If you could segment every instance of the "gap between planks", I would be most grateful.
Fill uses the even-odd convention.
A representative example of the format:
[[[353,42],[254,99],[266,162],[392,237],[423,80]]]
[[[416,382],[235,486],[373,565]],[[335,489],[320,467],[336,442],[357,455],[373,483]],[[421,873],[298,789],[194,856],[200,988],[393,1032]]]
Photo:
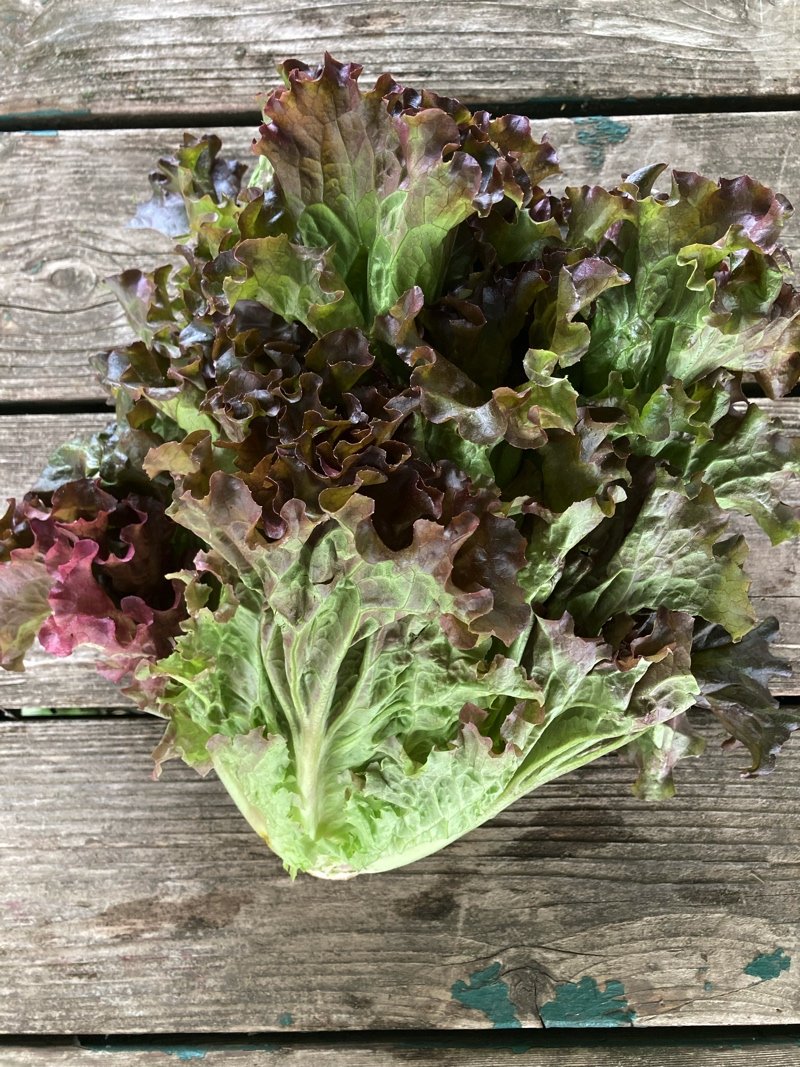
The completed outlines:
[[[1,1067],[91,1067],[108,1064],[110,1051],[125,1056],[125,1067],[174,1067],[182,1062],[202,1061],[200,1067],[264,1067],[270,1053],[289,1067],[375,1067],[409,1065],[419,1067],[569,1067],[800,1067],[800,1034],[796,1028],[731,1028],[725,1029],[698,1028],[682,1033],[619,1032],[598,1034],[576,1031],[539,1035],[504,1032],[496,1035],[451,1036],[449,1040],[416,1033],[407,1037],[377,1033],[354,1041],[343,1035],[336,1041],[289,1041],[280,1034],[205,1041],[191,1035],[165,1039],[92,1041],[88,1047],[82,1038],[70,1043],[0,1046]]]

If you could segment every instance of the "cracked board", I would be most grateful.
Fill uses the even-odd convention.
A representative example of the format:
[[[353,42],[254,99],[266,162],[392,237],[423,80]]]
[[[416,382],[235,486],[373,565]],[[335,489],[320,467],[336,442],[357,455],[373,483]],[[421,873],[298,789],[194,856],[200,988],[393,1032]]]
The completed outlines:
[[[742,754],[721,750],[718,735],[708,734],[708,753],[679,767],[677,797],[659,805],[639,801],[630,794],[631,771],[611,756],[543,787],[443,851],[401,870],[334,883],[289,876],[243,820],[220,783],[174,762],[155,784],[149,757],[163,725],[147,718],[0,723],[0,955],[3,965],[0,1033],[139,1033],[216,1032],[411,1029],[631,1028],[728,1024],[800,1023],[797,864],[800,845],[800,747],[789,743],[774,775],[741,781]]]

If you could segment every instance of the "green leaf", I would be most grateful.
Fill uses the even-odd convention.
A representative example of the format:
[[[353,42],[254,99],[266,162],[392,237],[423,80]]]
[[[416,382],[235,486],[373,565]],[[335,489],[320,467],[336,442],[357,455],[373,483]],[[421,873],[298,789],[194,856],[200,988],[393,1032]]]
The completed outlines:
[[[0,563],[0,666],[8,670],[21,671],[23,658],[32,645],[40,629],[51,613],[51,608],[48,600],[52,579],[44,564],[24,550],[16,549],[10,560]]]
[[[390,308],[407,289],[418,285],[430,301],[440,294],[457,226],[506,195],[520,206],[530,199],[538,182],[558,169],[551,145],[534,140],[528,120],[498,119],[479,127],[466,108],[428,93],[402,100],[403,90],[386,76],[371,91],[361,93],[356,82],[362,68],[339,63],[328,56],[316,71],[291,61],[284,69],[288,87],[271,95],[264,109],[265,124],[256,149],[268,159],[288,213],[296,223],[298,237],[310,247],[331,249],[332,263],[356,299],[367,322]]]
[[[693,732],[687,716],[680,714],[665,722],[658,723],[620,750],[620,754],[625,761],[637,767],[639,773],[633,785],[633,792],[641,799],[655,801],[668,799],[675,795],[674,768],[681,759],[700,756],[705,749],[705,741]]]
[[[520,574],[519,580],[532,604],[541,604],[548,599],[562,573],[568,554],[588,536],[613,510],[613,504],[602,505],[596,497],[571,503],[561,514],[545,512],[535,517],[526,552],[527,566]]]
[[[624,193],[608,193],[600,189],[568,190],[571,207],[568,241],[598,248],[631,277],[630,284],[601,293],[591,316],[591,342],[581,362],[580,389],[587,397],[601,393],[612,371],[620,374],[625,385],[657,390],[668,374],[687,385],[719,369],[755,373],[772,395],[780,395],[796,382],[799,372],[800,304],[790,287],[785,286],[782,269],[772,255],[787,208],[785,200],[747,177],[716,182],[683,172],[674,172],[671,194],[664,198],[648,195],[636,201]]]
[[[446,162],[441,155],[452,134],[446,116],[422,112],[415,116],[403,116],[409,130],[404,136],[404,160],[405,180],[397,190],[382,200],[375,242],[370,252],[368,268],[368,286],[372,310],[375,315],[387,311],[407,289],[417,284],[429,300],[437,296],[455,228],[476,211],[473,202],[481,186],[481,171],[475,160],[458,151]]]
[[[241,241],[236,248],[236,259],[247,268],[247,276],[244,280],[225,279],[224,290],[232,308],[241,300],[256,300],[286,320],[301,322],[319,337],[328,331],[363,325],[363,318],[343,279],[333,265],[331,254],[291,243],[285,234]]]
[[[326,867],[333,863],[367,863],[356,849],[376,849],[373,826],[368,840],[356,843],[349,811],[355,775],[364,774],[385,747],[395,763],[401,740],[407,756],[424,762],[434,746],[446,746],[459,730],[459,712],[468,698],[481,700],[488,707],[538,701],[538,690],[515,663],[498,658],[487,664],[484,647],[458,651],[448,640],[437,621],[437,611],[454,603],[435,577],[391,563],[364,564],[357,555],[351,533],[336,525],[315,542],[274,563],[269,548],[260,548],[261,567],[275,577],[268,604],[242,586],[225,592],[216,611],[201,603],[194,611],[172,655],[139,676],[165,679],[158,707],[171,723],[158,758],[179,755],[204,769],[212,761],[244,811],[291,868]],[[238,759],[245,743],[257,758]]]
[[[415,351],[415,361],[411,381],[421,392],[423,413],[433,424],[452,422],[461,437],[475,444],[490,446],[504,439],[517,448],[536,448],[545,442],[547,429],[560,429],[572,434],[577,420],[577,393],[566,379],[532,373],[529,380],[517,388],[498,386],[489,397],[457,367],[431,349],[420,348]]]
[[[539,258],[546,247],[554,241],[559,241],[562,235],[560,226],[554,217],[539,222],[533,218],[527,209],[519,209],[511,220],[507,220],[498,215],[489,215],[478,224],[482,234],[496,252],[501,265],[531,261]]]
[[[742,772],[745,777],[767,774],[772,771],[782,746],[800,725],[796,707],[783,707],[771,696],[768,686],[774,677],[791,675],[789,665],[774,657],[769,647],[779,631],[775,618],[767,618],[738,642],[733,642],[723,628],[711,625],[700,627],[696,635],[692,655],[692,669],[697,678],[702,695],[697,704],[712,713],[729,735],[728,746],[739,744],[750,750],[751,766]]]
[[[600,572],[595,572],[584,584],[592,583],[590,588],[568,598],[569,609],[587,633],[597,633],[605,620],[621,612],[633,615],[640,610],[664,607],[677,611],[685,611],[724,626],[735,639],[742,637],[755,623],[747,592],[750,584],[741,567],[748,549],[741,538],[722,539],[727,520],[718,507],[711,490],[704,485],[691,496],[678,479],[659,471],[654,485],[621,545]],[[659,565],[657,561],[669,561],[667,566]]]
[[[513,791],[518,795],[628,743],[657,724],[683,712],[693,704],[699,689],[689,669],[689,647],[691,640],[691,618],[674,616],[671,626],[660,632],[654,629],[649,646],[621,669],[615,665],[612,650],[598,640],[576,637],[569,615],[555,621],[538,619],[526,655],[534,665],[532,675],[544,689],[543,714],[526,738],[526,754],[516,774]]]
[[[753,516],[775,545],[800,534],[797,508],[784,503],[785,498],[797,500],[800,487],[800,442],[784,434],[779,420],[770,420],[756,404],[748,404],[744,411],[731,410],[715,427],[713,438],[694,452],[687,466],[686,473],[689,477],[698,476],[713,489],[719,506]]]
[[[577,317],[596,302],[602,293],[619,286],[625,286],[630,280],[626,274],[607,261],[597,257],[586,257],[573,266],[564,266],[559,273],[556,300],[548,310],[550,322],[537,324],[540,331],[545,327],[551,335],[547,349],[532,349],[525,358],[525,366],[529,376],[540,370],[551,371],[556,364],[562,367],[570,366],[579,360],[589,348],[592,336],[588,326],[583,321],[575,321]]]
[[[330,248],[330,265],[358,302],[366,320],[388,309],[410,286],[418,285],[431,297],[440,281],[449,247],[448,234],[475,210],[472,203],[481,185],[480,165],[460,153],[445,161],[442,152],[460,138],[454,119],[436,107],[395,115],[386,107],[381,85],[368,93],[359,93],[356,80],[361,68],[339,64],[328,58],[316,76],[297,67],[287,71],[291,88],[277,93],[268,101],[258,150],[269,159],[286,205],[303,243],[313,249]]]

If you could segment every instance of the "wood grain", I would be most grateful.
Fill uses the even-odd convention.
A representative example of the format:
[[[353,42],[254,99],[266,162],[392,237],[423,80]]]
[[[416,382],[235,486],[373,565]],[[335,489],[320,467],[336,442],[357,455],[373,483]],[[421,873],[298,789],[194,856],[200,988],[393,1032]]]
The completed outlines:
[[[112,683],[98,675],[94,665],[96,657],[88,650],[82,650],[63,660],[47,655],[38,645],[26,658],[25,673],[0,671],[0,707],[8,709],[31,707],[60,708],[69,707],[90,708],[127,707],[131,702],[121,695]]]
[[[671,1026],[800,1022],[799,905],[796,888],[800,864],[800,745],[788,745],[775,775],[746,781],[737,778],[742,753],[722,752],[715,735],[705,756],[680,767],[677,798],[658,805],[638,801],[629,793],[631,771],[610,757],[545,786],[445,850],[407,868],[341,883],[289,876],[246,824],[216,778],[201,779],[183,765],[170,763],[159,783],[151,781],[149,754],[161,732],[156,720],[0,723],[0,1033],[143,1033],[482,1028],[501,1026]]]
[[[171,151],[180,139],[180,130],[65,131],[58,135],[0,134],[0,206],[4,214],[0,232],[0,401],[83,400],[104,395],[88,362],[89,355],[123,341],[128,331],[102,279],[126,267],[151,268],[169,257],[170,240],[152,231],[126,228],[137,203],[148,198],[146,175],[159,156]],[[622,173],[656,160],[718,176],[750,172],[800,202],[800,156],[793,150],[800,137],[800,113],[648,116],[640,118],[553,120],[536,124],[560,148],[566,181],[573,184],[589,181],[616,182]],[[230,153],[248,160],[252,126],[219,130]],[[800,251],[800,228],[791,222],[785,236],[790,250]]]
[[[582,101],[586,99],[777,95],[797,92],[800,57],[797,38],[798,0],[730,0],[725,6],[706,0],[659,4],[654,0],[609,0],[601,6],[588,0],[529,5],[506,0],[433,0],[416,14],[373,0],[330,0],[312,5],[289,5],[273,0],[222,8],[206,0],[173,0],[167,6],[154,0],[108,0],[101,21],[79,0],[48,4],[32,0],[5,0],[0,51],[4,68],[1,109],[23,122],[30,117],[92,119],[108,114],[123,115],[253,111],[260,93],[276,83],[275,65],[289,55],[317,63],[326,48],[338,58],[363,63],[369,78],[388,68],[402,81],[475,100]]]
[[[795,667],[794,678],[776,678],[772,687],[775,694],[798,695],[800,688],[800,553],[794,541],[774,548],[753,521],[735,518],[732,525],[746,535],[752,550],[746,567],[753,580],[752,593],[758,617],[775,615],[781,623],[781,637],[775,651]],[[57,660],[36,648],[28,657],[26,673],[0,672],[0,706],[11,708],[27,706],[64,707],[101,707],[127,704],[112,684],[96,675],[91,654],[87,650],[65,660]],[[62,441],[90,434],[103,427],[111,417],[102,414],[0,416],[0,502],[7,497],[19,497],[31,486],[53,448]],[[790,434],[800,434],[800,398],[790,398],[779,402],[760,401],[766,411],[779,414]]]
[[[64,441],[88,437],[102,429],[113,420],[113,412],[109,410],[108,414],[27,415],[0,416],[0,502],[7,497],[19,498],[32,487],[56,447]]]
[[[122,342],[130,331],[102,279],[132,265],[148,270],[167,258],[173,242],[155,231],[126,228],[138,200],[147,199],[147,174],[157,158],[175,143],[175,131],[166,136],[156,131],[87,133],[88,142],[67,134],[58,136],[0,135],[0,204],[5,222],[0,231],[0,400],[21,401],[60,399],[75,401],[104,395],[88,360],[95,352]]]
[[[286,1045],[278,1036],[274,1042],[252,1042],[253,1047],[223,1048],[200,1044],[168,1045],[143,1050],[128,1046],[114,1048],[118,1059],[125,1056],[125,1067],[175,1067],[176,1061],[200,1060],[204,1067],[264,1067],[266,1052],[288,1067],[370,1067],[376,1065],[412,1065],[416,1067],[736,1067],[799,1067],[800,1053],[796,1040],[777,1037],[737,1038],[736,1042],[709,1038],[682,1043],[605,1046],[585,1043],[577,1033],[564,1048],[535,1045],[532,1037],[521,1037],[518,1044],[501,1048],[441,1047],[410,1037],[407,1043],[362,1042],[342,1044]],[[45,1047],[0,1047],[3,1067],[102,1067],[110,1062],[108,1051],[54,1046]]]

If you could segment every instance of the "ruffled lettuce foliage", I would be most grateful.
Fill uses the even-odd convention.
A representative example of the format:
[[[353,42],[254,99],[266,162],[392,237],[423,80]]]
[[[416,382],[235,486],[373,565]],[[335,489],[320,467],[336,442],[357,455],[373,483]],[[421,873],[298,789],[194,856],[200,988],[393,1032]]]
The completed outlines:
[[[138,221],[180,237],[181,265],[125,272],[111,280],[135,338],[99,361],[116,406],[116,421],[105,434],[61,448],[35,488],[0,521],[0,651],[3,666],[17,670],[35,637],[56,656],[88,643],[99,650],[99,663],[142,707],[169,720],[156,762],[178,756],[203,773],[214,768],[247,818],[289,869],[333,877],[391,869],[440,849],[541,784],[616,749],[637,767],[640,796],[669,796],[675,762],[702,749],[686,712],[711,714],[750,755],[749,775],[764,773],[796,723],[771,698],[766,683],[781,667],[768,651],[773,622],[757,624],[748,596],[747,543],[729,527],[732,512],[752,516],[775,543],[797,536],[798,446],[742,390],[744,378],[779,398],[800,379],[800,294],[790,285],[779,233],[791,209],[785,199],[747,177],[718,181],[653,165],[631,174],[615,188],[545,189],[558,170],[555,152],[520,115],[492,116],[382,76],[368,92],[358,88],[359,67],[326,59],[318,69],[284,63],[284,86],[268,98],[249,184],[214,136],[186,137],[175,158],[162,161]]]

